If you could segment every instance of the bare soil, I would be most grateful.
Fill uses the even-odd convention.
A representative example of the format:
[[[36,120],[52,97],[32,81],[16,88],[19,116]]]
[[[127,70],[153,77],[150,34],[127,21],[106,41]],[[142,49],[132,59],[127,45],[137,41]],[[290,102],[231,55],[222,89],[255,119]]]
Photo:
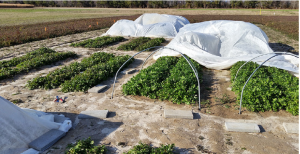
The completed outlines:
[[[218,153],[285,153],[290,154],[299,152],[299,138],[298,134],[287,134],[284,129],[282,124],[285,122],[290,123],[298,123],[300,116],[293,116],[285,111],[273,112],[255,113],[243,110],[241,115],[239,115],[234,103],[223,104],[217,103],[215,97],[221,97],[226,93],[231,99],[237,96],[231,91],[227,90],[230,84],[229,70],[217,70],[203,69],[203,82],[201,85],[201,100],[205,101],[209,100],[211,103],[210,107],[204,105],[200,112],[197,105],[179,105],[166,101],[161,101],[139,96],[124,96],[122,93],[122,85],[126,83],[132,77],[138,73],[125,75],[119,74],[117,80],[113,99],[111,99],[113,81],[113,77],[101,83],[110,86],[104,92],[98,93],[93,93],[75,92],[65,93],[59,92],[59,89],[45,90],[40,89],[30,90],[24,87],[26,82],[37,76],[44,75],[53,70],[75,61],[79,61],[84,57],[86,57],[95,52],[105,52],[112,53],[116,55],[134,55],[137,51],[116,51],[117,46],[126,42],[119,43],[100,49],[74,48],[69,46],[70,42],[100,36],[105,30],[89,32],[60,37],[1,49],[4,59],[18,56],[44,45],[52,48],[57,51],[73,51],[82,56],[77,59],[70,59],[32,71],[27,74],[23,74],[11,79],[1,81],[0,92],[1,96],[11,101],[19,99],[21,103],[15,105],[24,108],[29,108],[41,111],[53,113],[60,113],[71,118],[74,125],[67,135],[46,151],[43,153],[63,153],[67,145],[74,142],[79,139],[84,139],[90,136],[98,144],[103,144],[107,145],[109,149],[109,153],[122,153],[127,151],[139,142],[147,143],[157,147],[161,144],[176,144],[176,152],[185,153],[202,153],[197,150],[197,146],[202,146],[202,152],[207,151]],[[249,133],[227,132],[224,127],[225,121],[240,122],[250,122],[257,123],[260,127],[262,133]],[[194,120],[180,119],[164,119],[164,109],[193,110]],[[109,110],[108,118],[102,119],[95,119],[79,120],[75,117],[82,111],[91,110],[105,110]],[[144,60],[151,52],[144,52],[134,57],[137,59],[127,68],[140,68]],[[67,97],[66,102],[62,103],[53,102],[56,96],[63,97]],[[145,67],[149,66],[155,62],[152,58],[147,62]],[[125,147],[117,144],[121,142],[126,142]],[[127,37],[127,41],[131,39]]]

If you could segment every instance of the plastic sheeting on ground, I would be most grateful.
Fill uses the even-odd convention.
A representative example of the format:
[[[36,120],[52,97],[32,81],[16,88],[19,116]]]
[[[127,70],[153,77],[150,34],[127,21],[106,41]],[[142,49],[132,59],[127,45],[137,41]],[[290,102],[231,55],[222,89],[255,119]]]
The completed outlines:
[[[43,112],[30,109],[22,109],[0,96],[0,146],[0,154],[18,154],[28,149],[28,144],[48,131],[52,129],[59,129],[62,124],[53,122],[53,115]]]
[[[183,27],[184,25],[189,24],[189,21],[185,18],[180,16],[161,14],[151,13],[149,14],[144,14],[142,15],[134,21],[130,20],[120,20],[115,23],[111,27],[104,35],[120,36],[128,36],[137,37],[141,36],[150,37],[167,37],[172,38],[176,36],[179,29]]]
[[[239,21],[215,20],[217,21],[209,21],[198,23],[185,25],[179,32],[177,35],[166,47],[174,49],[185,54],[207,68],[216,69],[227,69],[239,61],[247,61],[259,55],[267,53],[273,53],[274,51],[269,47],[268,42],[269,41],[267,35],[258,27],[250,23]],[[277,56],[263,65],[272,66],[290,71],[295,75],[298,76],[299,64],[298,58],[291,56]],[[180,56],[180,53],[167,49],[162,49],[153,56],[155,60],[163,56]],[[256,62],[260,64],[274,54],[270,54],[254,60]]]

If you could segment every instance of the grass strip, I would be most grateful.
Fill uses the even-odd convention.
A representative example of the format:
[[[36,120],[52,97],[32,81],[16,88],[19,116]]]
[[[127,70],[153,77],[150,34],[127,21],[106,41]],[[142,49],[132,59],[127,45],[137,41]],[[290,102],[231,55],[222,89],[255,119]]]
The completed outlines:
[[[32,59],[38,56],[42,55],[46,53],[54,53],[55,51],[51,49],[47,48],[45,48],[43,47],[28,53],[25,55],[20,57],[16,57],[9,60],[0,61],[0,69],[6,67],[10,67],[15,66],[21,63],[22,62]]]
[[[170,71],[175,65],[178,61],[178,57],[172,57],[166,56],[160,58],[152,65],[144,69],[138,74],[125,84],[124,83],[123,88],[122,90],[124,95],[136,95],[149,97],[153,99],[157,98],[157,91],[158,91],[162,88],[162,84],[161,84],[169,75],[170,77]]]
[[[19,64],[14,68],[2,68],[0,71],[0,80],[15,76],[16,75],[24,72],[28,72],[33,69],[36,68],[46,65],[48,65],[58,61],[66,59],[71,57],[75,57],[77,55],[73,52],[56,52],[54,53],[46,53],[40,56],[23,62]]]
[[[151,47],[153,47],[161,45],[161,43],[165,42],[165,39],[163,38],[156,38],[151,40],[150,40],[147,42],[143,44],[142,44],[135,48],[136,51],[141,51]]]
[[[117,50],[131,51],[138,47],[138,46],[147,42],[152,39],[148,38],[150,37],[140,37],[135,39],[134,39],[128,43],[122,45],[117,48]]]
[[[97,65],[95,65],[90,68],[89,68],[82,73],[75,76],[69,80],[65,81],[61,86],[61,91],[64,92],[82,91],[86,91],[90,88],[96,85],[105,80],[109,77],[113,76],[116,71],[120,68],[122,64],[126,62],[131,56],[127,55],[125,56],[119,56],[109,60],[109,61],[105,63],[101,63]],[[134,59],[131,59],[124,67],[128,66],[129,64],[133,62]]]
[[[289,73],[285,70],[280,69],[273,67],[267,67],[263,66],[255,73],[249,81],[244,90],[243,97],[242,107],[246,107],[247,110],[256,112],[259,111],[277,111],[282,109],[287,111],[293,115],[299,115],[299,79]],[[232,91],[236,92],[237,98],[237,103],[239,104],[242,89],[245,83],[248,78],[252,73],[259,65],[253,62],[249,62],[240,70],[238,75],[232,86]],[[239,67],[245,63],[242,61],[235,64],[231,69],[231,79],[233,80]]]
[[[77,43],[73,43],[69,46],[77,47],[94,48],[100,48],[106,45],[107,45],[117,42],[121,41],[125,38],[124,37],[118,36],[114,37],[104,36],[103,37],[99,37],[95,39],[90,39]]]
[[[103,63],[114,57],[114,56],[115,55],[102,52],[92,54],[90,57],[82,59],[81,63],[75,62],[72,63],[68,66],[66,66],[60,69],[56,69],[56,70],[46,75],[48,76],[34,78],[32,81],[28,81],[27,85],[26,86],[30,89],[42,88],[47,89],[51,89],[59,87],[59,86],[67,80],[69,80],[74,76],[87,69],[88,68],[93,66],[99,63]]]

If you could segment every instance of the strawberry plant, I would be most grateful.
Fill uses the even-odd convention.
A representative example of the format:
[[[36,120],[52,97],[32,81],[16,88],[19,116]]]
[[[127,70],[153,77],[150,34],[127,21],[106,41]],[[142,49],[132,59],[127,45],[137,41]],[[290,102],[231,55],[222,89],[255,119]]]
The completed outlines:
[[[94,143],[94,141],[90,139],[90,137],[84,140],[77,140],[75,144],[68,144],[67,148],[66,149],[65,154],[105,154],[107,151],[106,146],[104,145],[95,146]]]
[[[129,81],[125,84],[124,83],[123,88],[122,90],[124,95],[136,95],[149,97],[153,99],[157,98],[157,91],[158,91],[162,88],[162,84],[161,84],[170,74],[170,70],[174,67],[178,60],[178,58],[176,57],[172,57],[167,56],[159,58],[153,65],[152,65],[145,69],[141,70],[141,72],[135,76]]]
[[[81,91],[86,91],[90,88],[96,85],[105,80],[109,77],[113,76],[122,65],[124,63],[132,56],[127,55],[125,56],[119,56],[111,59],[105,63],[101,63],[97,65],[95,65],[85,70],[84,72],[77,75],[71,78],[71,80],[68,80],[61,84],[61,90],[62,92]],[[131,59],[126,65],[125,67],[132,63],[134,59]]]
[[[28,81],[28,84],[26,85],[29,89],[42,88],[47,89],[51,89],[59,87],[64,81],[69,80],[74,76],[87,69],[88,68],[98,64],[99,63],[103,63],[114,57],[114,56],[115,55],[102,52],[92,54],[90,57],[82,59],[81,63],[76,62],[72,63],[68,66],[66,66],[60,69],[56,69],[55,71],[51,72],[44,77],[39,77],[35,78],[31,81]]]
[[[46,65],[48,65],[58,61],[66,59],[71,57],[75,57],[77,55],[73,52],[55,52],[53,53],[46,53],[40,56],[23,62],[18,64],[15,68],[2,68],[0,71],[0,80],[15,76],[16,75],[24,72],[28,72],[33,69],[36,68]]]
[[[90,39],[77,43],[73,43],[69,46],[77,47],[94,48],[100,48],[106,45],[108,45],[116,42],[121,41],[125,38],[124,37],[118,36],[114,37],[104,36],[103,37],[99,37],[95,39]]]
[[[248,110],[256,112],[259,111],[277,111],[282,109],[287,111],[294,115],[299,115],[299,78],[295,77],[286,71],[273,67],[261,67],[252,77],[249,81],[244,90],[242,106],[247,108]],[[239,103],[242,89],[245,83],[248,78],[252,73],[259,65],[253,62],[249,62],[240,70],[238,75],[232,86],[232,90],[237,94],[237,102]],[[246,62],[237,62],[231,69],[231,78],[234,79],[236,73],[240,66]]]
[[[139,144],[135,146],[126,153],[124,154],[171,154],[175,153],[175,148],[174,150],[175,145],[173,144],[169,144],[165,145],[161,144],[161,146],[157,148],[153,147],[149,146],[151,145],[145,144],[144,144],[140,142]]]
[[[170,74],[170,75],[167,79],[162,82],[162,89],[158,90],[156,95],[162,100],[169,100],[175,103],[179,104],[184,103],[186,104],[195,103],[197,99],[198,92],[198,88],[197,79],[193,71],[188,63],[185,59],[185,58],[181,57],[173,69],[171,69]],[[190,59],[196,68],[197,71],[201,73],[201,69],[200,64]],[[201,81],[201,74],[199,73],[198,76],[200,79],[200,83]]]
[[[157,38],[153,39],[145,43],[140,45],[136,48],[134,49],[137,51],[141,51],[151,47],[158,46],[162,43],[166,41],[165,40],[164,38]]]
[[[38,56],[42,55],[46,53],[51,53],[55,52],[54,50],[47,48],[45,48],[43,47],[28,53],[25,55],[20,57],[16,57],[9,60],[6,60],[0,61],[0,69],[4,67],[10,67],[15,66],[21,63],[22,62],[32,59]]]
[[[158,98],[162,100],[169,100],[175,103],[187,103],[185,104],[195,103],[197,97],[196,96],[198,91],[197,80],[192,69],[183,57],[179,58],[175,57],[166,57],[168,56],[160,58],[151,66],[143,70],[124,85],[122,90],[124,95],[136,95],[145,96],[154,99]],[[197,62],[193,61],[194,65],[199,73],[201,70],[200,66]]]
[[[117,50],[120,50],[129,51],[133,50],[142,44],[143,44],[149,41],[150,40],[152,40],[148,37],[140,37],[135,39],[134,39],[128,43],[122,45],[117,48]]]

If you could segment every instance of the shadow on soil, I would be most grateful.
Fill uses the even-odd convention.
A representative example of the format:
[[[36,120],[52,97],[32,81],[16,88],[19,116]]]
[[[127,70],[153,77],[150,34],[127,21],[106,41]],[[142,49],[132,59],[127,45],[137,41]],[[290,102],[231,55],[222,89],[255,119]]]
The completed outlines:
[[[269,43],[269,45],[271,48],[271,49],[275,51],[288,52],[299,55],[299,52],[296,52],[294,47],[290,46],[286,44],[280,43]]]
[[[60,153],[66,150],[67,145],[71,143],[75,143],[75,141],[89,138],[90,136],[96,146],[102,143],[103,139],[115,131],[122,125],[123,125],[123,122],[113,122],[97,118],[91,119],[79,119],[77,118],[78,114],[74,113],[62,112],[49,112],[47,113],[56,114],[62,114],[66,117],[70,118],[72,122],[73,127],[67,132],[66,136],[61,139],[50,148],[47,150],[50,150],[55,153]],[[109,112],[108,114],[108,118],[113,117],[117,114],[114,112]],[[59,148],[56,147],[61,147]]]

